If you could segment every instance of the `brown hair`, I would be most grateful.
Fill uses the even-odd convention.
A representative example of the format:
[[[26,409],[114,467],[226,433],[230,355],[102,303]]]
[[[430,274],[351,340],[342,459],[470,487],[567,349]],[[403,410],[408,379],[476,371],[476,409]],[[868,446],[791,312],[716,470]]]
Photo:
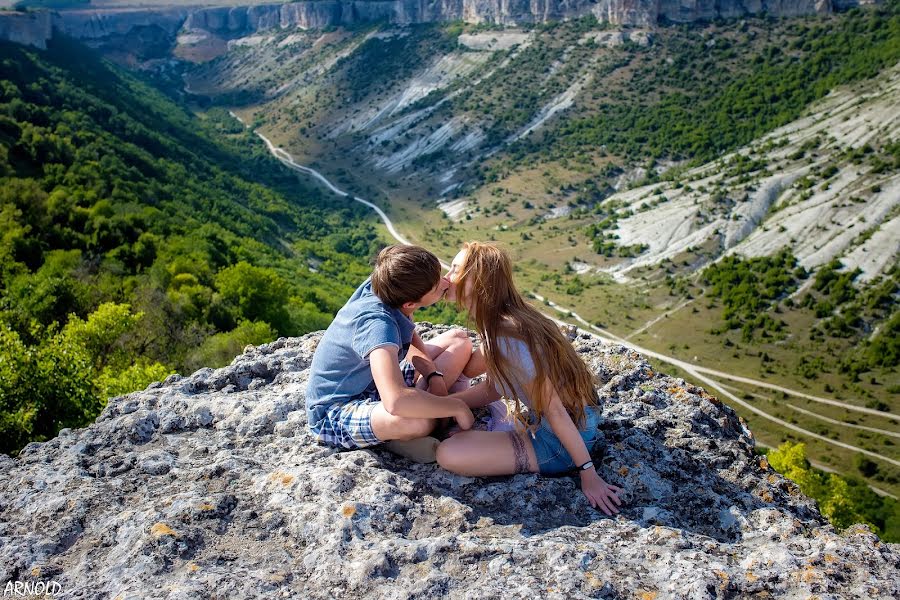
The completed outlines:
[[[531,396],[532,427],[537,427],[550,400],[546,396],[545,383],[552,384],[566,410],[578,428],[583,424],[585,407],[599,403],[591,372],[555,323],[526,302],[514,285],[510,258],[502,249],[490,243],[468,242],[462,248],[467,251],[456,284],[458,305],[464,306],[462,295],[467,289],[472,296],[466,303],[472,308],[470,314],[481,337],[488,374],[506,390],[515,395],[514,381]],[[535,378],[533,382],[515,380],[518,372],[498,350],[497,344],[499,336],[519,338],[526,344],[535,367]],[[520,398],[512,398],[515,403],[515,417],[525,424]]]
[[[441,265],[437,257],[426,249],[411,245],[396,244],[382,249],[376,257],[375,266],[371,278],[372,288],[376,296],[391,307],[398,308],[408,302],[416,302],[436,287],[441,276]]]

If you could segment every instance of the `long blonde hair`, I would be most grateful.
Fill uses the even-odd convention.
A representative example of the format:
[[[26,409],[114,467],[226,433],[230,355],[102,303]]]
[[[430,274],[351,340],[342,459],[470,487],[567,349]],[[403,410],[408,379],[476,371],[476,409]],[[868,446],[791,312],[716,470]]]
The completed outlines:
[[[501,384],[502,388],[516,396],[514,382],[519,384],[518,389],[531,390],[532,429],[539,424],[550,400],[546,397],[544,382],[552,383],[573,422],[580,428],[583,423],[585,407],[599,404],[592,374],[557,325],[528,304],[516,288],[513,279],[511,261],[506,252],[494,244],[468,241],[463,247],[466,253],[456,284],[458,306],[468,304],[471,310],[469,315],[482,339],[482,351],[486,361],[488,375]],[[526,381],[516,381],[518,371],[496,346],[501,336],[518,338],[526,344],[535,367],[535,378],[532,386]],[[521,399],[515,396],[515,417],[525,424]],[[463,297],[467,292],[471,297]]]

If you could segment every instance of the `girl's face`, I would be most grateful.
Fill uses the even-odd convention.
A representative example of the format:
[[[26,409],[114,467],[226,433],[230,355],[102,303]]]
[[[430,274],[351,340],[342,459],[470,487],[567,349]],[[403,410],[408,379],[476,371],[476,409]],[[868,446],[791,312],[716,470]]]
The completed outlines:
[[[450,283],[447,294],[447,300],[456,302],[459,297],[460,291],[457,286],[462,274],[466,259],[467,249],[462,249],[457,253],[452,262],[446,278]],[[467,304],[465,300],[469,295],[472,283],[469,280],[466,285],[466,289],[462,291],[461,299],[464,305]]]

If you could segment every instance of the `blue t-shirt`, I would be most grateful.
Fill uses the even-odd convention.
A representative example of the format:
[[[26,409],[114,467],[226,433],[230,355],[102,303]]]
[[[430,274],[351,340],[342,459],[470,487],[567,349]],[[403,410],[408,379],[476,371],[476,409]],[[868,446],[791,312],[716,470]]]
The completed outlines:
[[[372,392],[375,388],[369,361],[370,352],[378,347],[395,346],[398,352],[398,360],[404,358],[412,339],[415,327],[413,321],[399,310],[383,303],[372,291],[370,279],[366,279],[335,317],[318,344],[311,364],[306,396],[306,408],[309,425],[314,426],[323,419],[327,411],[332,405],[344,402],[368,390]]]

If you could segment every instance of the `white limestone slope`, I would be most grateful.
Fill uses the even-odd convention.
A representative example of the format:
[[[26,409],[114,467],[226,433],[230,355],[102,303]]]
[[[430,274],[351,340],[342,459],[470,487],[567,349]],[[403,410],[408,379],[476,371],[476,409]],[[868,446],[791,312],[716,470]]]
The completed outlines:
[[[719,245],[711,259],[735,253],[748,257],[770,255],[787,246],[806,269],[815,268],[838,257],[847,268],[861,268],[861,280],[869,280],[896,263],[900,249],[900,171],[890,168],[876,172],[872,156],[900,137],[900,64],[873,80],[835,91],[812,107],[806,116],[769,134],[733,154],[687,172],[673,182],[645,186],[614,194],[606,202],[621,202],[635,214],[619,220],[616,232],[621,245],[647,244],[646,252],[606,269],[622,278],[638,267],[657,264],[687,250],[710,244]],[[759,161],[752,172],[739,172],[737,158]],[[860,149],[873,150],[853,157],[847,154]]]
[[[497,70],[504,68],[511,58],[531,43],[532,34],[515,31],[462,35],[458,39],[460,50],[436,57],[428,67],[413,77],[388,98],[367,106],[334,128],[329,135],[334,138],[350,132],[363,133],[366,137],[359,149],[368,154],[370,163],[377,168],[392,174],[409,169],[409,177],[414,176],[410,167],[418,159],[443,150],[457,157],[460,165],[466,161],[468,154],[479,147],[484,140],[483,127],[469,115],[457,115],[436,127],[428,118],[448,100],[457,96],[463,88],[454,84],[465,81],[465,88],[474,86]],[[443,92],[445,97],[417,110],[409,110],[411,106],[433,92]],[[486,66],[495,52],[512,50],[510,54],[498,65],[491,67]],[[458,182],[443,181],[445,193],[458,186]],[[396,144],[395,149],[387,153],[377,152],[385,144]]]
[[[438,57],[425,69],[404,84],[403,88],[377,104],[369,105],[334,128],[330,137],[336,137],[351,131],[367,131],[388,129],[393,132],[406,132],[403,124],[407,124],[406,115],[400,116],[400,124],[392,119],[411,105],[425,97],[432,92],[443,90],[451,86],[457,79],[466,77],[479,70],[489,58],[490,53],[471,53],[451,54]],[[370,139],[379,142],[386,138],[383,134]]]

